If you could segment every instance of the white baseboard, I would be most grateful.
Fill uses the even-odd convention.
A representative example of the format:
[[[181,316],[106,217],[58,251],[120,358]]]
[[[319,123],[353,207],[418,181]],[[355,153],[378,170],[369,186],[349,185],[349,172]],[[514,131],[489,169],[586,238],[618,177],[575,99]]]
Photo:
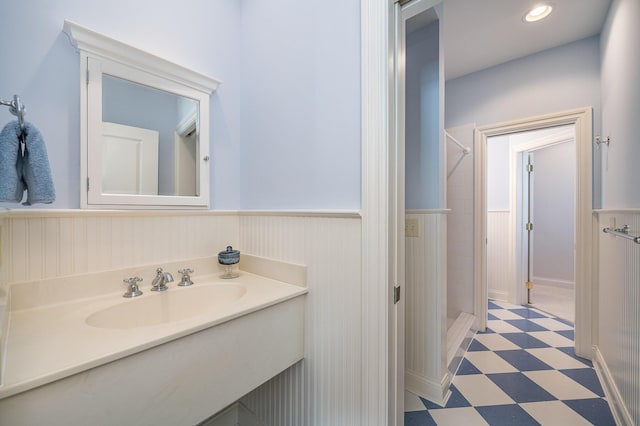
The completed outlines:
[[[488,295],[490,299],[493,299],[503,301],[508,301],[508,292],[504,291],[495,290],[489,289],[488,291]]]
[[[461,312],[459,316],[447,331],[447,356],[446,360],[449,371],[453,376],[473,337],[474,333],[472,330],[473,325],[476,319],[474,315],[465,312]],[[452,365],[453,359],[457,360]]]
[[[444,375],[440,381],[434,381],[422,376],[407,370],[405,370],[405,388],[409,391],[443,407],[445,406],[451,394],[450,387],[452,376],[448,373]]]
[[[615,420],[617,426],[635,426],[629,411],[626,406],[614,381],[610,371],[602,354],[597,346],[593,346],[593,350],[594,354],[593,363],[598,377],[601,383],[610,408]]]
[[[546,277],[539,277],[535,276],[531,278],[534,284],[535,285],[540,285],[552,287],[557,287],[571,289],[575,289],[575,281],[570,281],[557,279]]]

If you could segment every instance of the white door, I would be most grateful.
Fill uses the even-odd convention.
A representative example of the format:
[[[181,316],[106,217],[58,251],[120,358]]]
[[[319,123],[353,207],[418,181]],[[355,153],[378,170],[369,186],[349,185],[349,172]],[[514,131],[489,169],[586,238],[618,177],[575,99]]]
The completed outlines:
[[[530,192],[531,223],[533,224],[530,255],[530,276],[533,283],[528,302],[545,311],[570,321],[575,320],[575,252],[575,141],[570,141],[543,147],[530,154],[533,170],[530,174],[532,182]]]
[[[102,193],[109,194],[135,194],[158,195],[158,155],[159,135],[157,131],[107,122],[103,122],[102,143]]]

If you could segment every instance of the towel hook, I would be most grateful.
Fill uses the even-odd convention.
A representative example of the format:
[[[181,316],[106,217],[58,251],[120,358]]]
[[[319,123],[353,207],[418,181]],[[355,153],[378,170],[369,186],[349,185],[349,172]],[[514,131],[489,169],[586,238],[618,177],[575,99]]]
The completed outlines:
[[[604,144],[605,145],[608,147],[609,147],[611,141],[609,136],[608,136],[605,138],[600,136],[596,136],[595,139],[595,143],[598,149]]]
[[[18,119],[21,129],[24,130],[25,124],[24,116],[26,115],[26,109],[19,96],[14,94],[13,101],[6,101],[0,99],[0,104],[3,105],[8,106],[11,114],[15,115]]]

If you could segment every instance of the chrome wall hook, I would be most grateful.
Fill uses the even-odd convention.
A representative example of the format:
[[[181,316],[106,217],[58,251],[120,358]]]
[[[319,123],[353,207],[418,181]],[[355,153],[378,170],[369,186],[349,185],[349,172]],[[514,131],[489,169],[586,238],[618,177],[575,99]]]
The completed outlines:
[[[600,137],[602,136],[596,136],[595,139],[595,143],[598,149],[600,148],[602,144],[607,145],[605,146],[609,147],[610,141],[610,137],[608,136],[605,138]]]
[[[19,122],[21,129],[24,129],[25,122],[24,117],[26,114],[26,109],[19,96],[14,94],[12,101],[7,101],[0,99],[0,105],[8,106],[10,113],[18,117]]]

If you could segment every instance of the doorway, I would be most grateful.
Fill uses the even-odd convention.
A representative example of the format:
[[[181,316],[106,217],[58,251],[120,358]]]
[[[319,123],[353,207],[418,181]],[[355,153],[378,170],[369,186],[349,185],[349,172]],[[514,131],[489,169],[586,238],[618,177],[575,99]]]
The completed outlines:
[[[507,301],[513,304],[529,304],[543,311],[572,322],[575,317],[575,180],[576,165],[575,130],[572,125],[509,134],[491,137],[487,141],[487,271],[488,295],[490,299]],[[515,277],[509,274],[504,261],[512,255],[515,260]],[[509,223],[515,223],[516,246],[509,244]]]
[[[476,311],[479,318],[479,329],[484,330],[487,325],[487,300],[489,296],[487,260],[488,252],[488,178],[489,172],[487,163],[488,153],[488,140],[492,137],[502,136],[535,130],[555,128],[561,126],[572,126],[575,130],[575,139],[574,148],[576,161],[575,176],[575,269],[575,353],[583,358],[591,358],[593,319],[591,307],[593,298],[592,272],[592,108],[583,108],[481,127],[477,129],[478,151],[475,167],[476,174],[475,181],[476,207],[480,214],[476,217],[474,241],[476,257],[475,274],[476,291],[475,296]],[[509,253],[504,262],[504,271],[514,283],[518,280],[518,263],[515,255],[518,242],[518,235],[515,215],[510,215],[506,221]],[[516,286],[512,300],[522,300],[527,296],[523,286]]]

